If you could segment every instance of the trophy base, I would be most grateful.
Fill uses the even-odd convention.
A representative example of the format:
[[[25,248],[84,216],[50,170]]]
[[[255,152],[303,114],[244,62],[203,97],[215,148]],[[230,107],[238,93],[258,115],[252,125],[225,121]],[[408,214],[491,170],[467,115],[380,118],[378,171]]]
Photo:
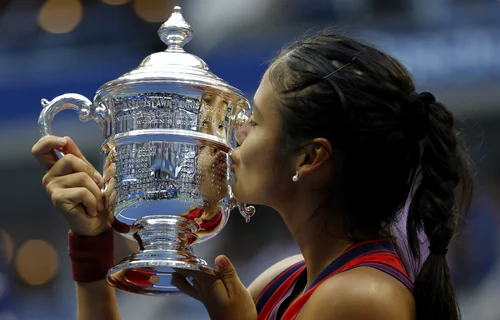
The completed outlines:
[[[148,216],[136,221],[135,226],[138,230],[133,236],[138,242],[140,248],[138,252],[127,257],[114,267],[109,270],[107,276],[107,282],[114,287],[127,292],[145,295],[160,296],[183,295],[177,288],[171,284],[172,276],[176,269],[184,269],[201,272],[216,277],[216,271],[209,267],[205,261],[193,255],[190,243],[197,237],[192,231],[196,229],[190,221],[184,217],[168,216]]]
[[[127,292],[145,295],[162,296],[167,296],[184,295],[177,288],[171,284],[172,276],[176,269],[185,269],[198,271],[216,277],[216,271],[209,267],[205,261],[194,256],[182,255],[175,251],[170,252],[163,250],[149,250],[146,252],[141,252],[132,255],[122,260],[119,264],[108,271],[107,280],[109,284],[118,289]]]

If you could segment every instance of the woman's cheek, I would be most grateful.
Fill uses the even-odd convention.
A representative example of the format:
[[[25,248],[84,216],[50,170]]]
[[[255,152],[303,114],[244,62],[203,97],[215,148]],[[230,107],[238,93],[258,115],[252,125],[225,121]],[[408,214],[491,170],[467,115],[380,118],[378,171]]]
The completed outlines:
[[[247,140],[240,148],[240,153],[239,153],[242,166],[246,167],[251,166],[252,162],[252,158],[256,155],[252,155],[253,151],[252,146],[252,142],[251,140]]]

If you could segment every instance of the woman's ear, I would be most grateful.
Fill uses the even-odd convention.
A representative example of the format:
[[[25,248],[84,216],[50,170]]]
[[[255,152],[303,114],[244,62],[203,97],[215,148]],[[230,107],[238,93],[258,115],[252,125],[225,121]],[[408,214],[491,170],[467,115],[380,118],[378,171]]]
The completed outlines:
[[[331,145],[329,141],[323,138],[315,138],[311,143],[304,147],[302,151],[297,160],[297,166],[300,176],[304,177],[312,173],[319,171],[327,162],[331,160],[332,154],[332,149]]]

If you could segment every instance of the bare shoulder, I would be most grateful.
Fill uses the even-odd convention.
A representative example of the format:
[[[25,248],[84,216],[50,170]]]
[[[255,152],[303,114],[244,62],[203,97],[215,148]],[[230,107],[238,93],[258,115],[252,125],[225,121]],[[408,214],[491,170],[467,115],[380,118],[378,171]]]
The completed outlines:
[[[355,320],[359,319],[370,320],[387,320],[391,319],[406,320],[415,320],[415,302],[412,294],[400,281],[381,271],[367,267],[360,267],[339,274],[328,279],[316,289],[302,309],[298,319],[314,319],[318,320],[335,319],[341,320],[346,319]]]
[[[258,297],[265,287],[276,277],[282,272],[297,262],[303,260],[303,255],[299,254],[287,258],[282,260],[268,268],[262,273],[249,285],[248,289],[254,301],[256,301]]]

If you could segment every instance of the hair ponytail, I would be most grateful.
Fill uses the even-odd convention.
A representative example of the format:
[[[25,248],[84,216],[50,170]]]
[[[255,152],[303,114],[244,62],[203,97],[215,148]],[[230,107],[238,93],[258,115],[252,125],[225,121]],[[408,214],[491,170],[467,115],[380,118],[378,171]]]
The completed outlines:
[[[422,319],[456,320],[460,318],[460,313],[454,290],[451,283],[450,273],[446,257],[447,248],[455,233],[462,213],[467,209],[470,203],[472,191],[472,175],[470,169],[470,162],[455,126],[453,114],[442,104],[432,98],[426,105],[427,109],[428,121],[425,134],[420,144],[422,148],[418,177],[420,181],[411,201],[407,223],[407,228],[409,247],[415,260],[420,261],[420,244],[418,240],[418,232],[423,230],[428,240],[430,253],[424,262],[415,280],[415,296],[418,320]]]

